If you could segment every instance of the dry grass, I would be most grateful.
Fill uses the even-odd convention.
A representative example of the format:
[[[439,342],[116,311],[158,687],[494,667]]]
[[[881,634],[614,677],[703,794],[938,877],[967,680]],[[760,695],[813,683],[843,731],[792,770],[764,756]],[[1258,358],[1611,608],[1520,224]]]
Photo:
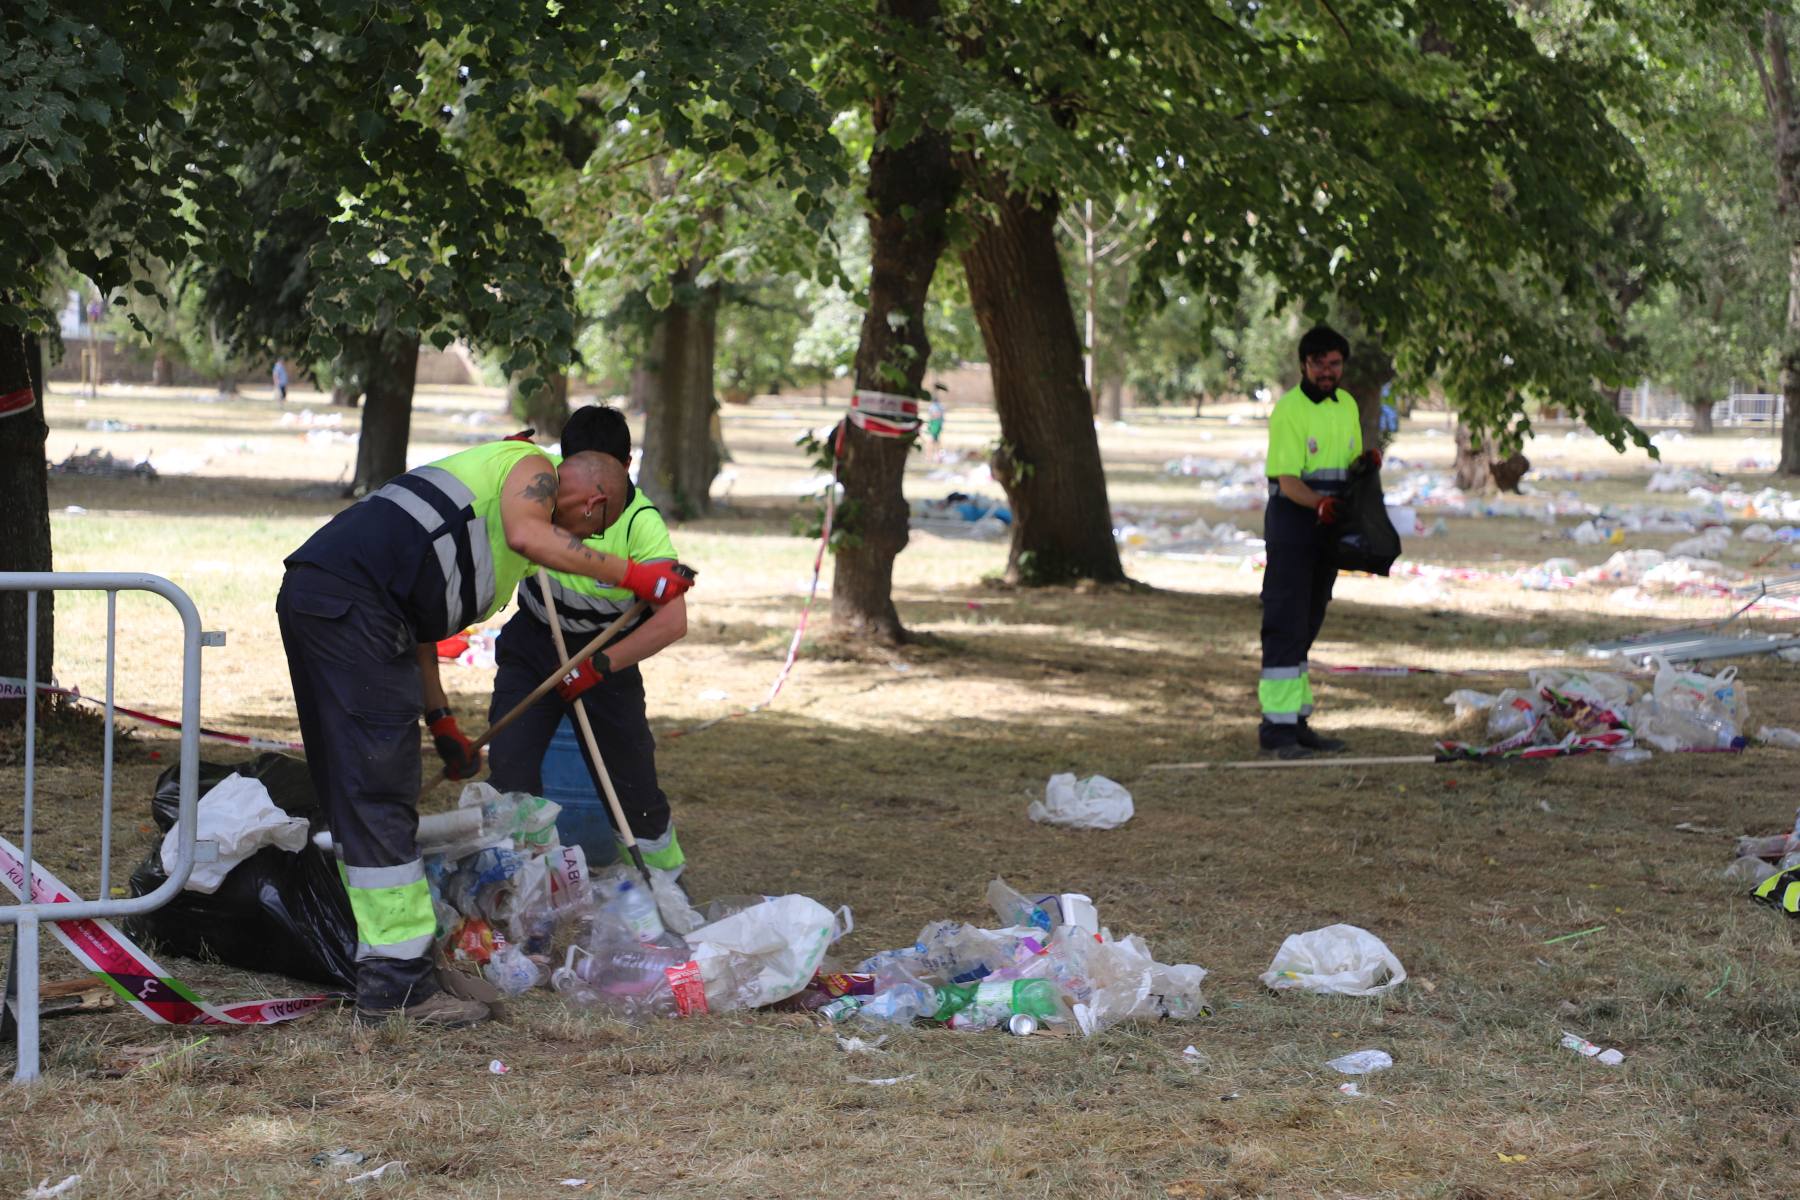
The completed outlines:
[[[1113,929],[1141,932],[1163,956],[1208,966],[1213,1016],[1196,1024],[1120,1028],[1092,1040],[907,1032],[878,1057],[844,1056],[828,1035],[795,1016],[748,1014],[635,1030],[565,1011],[547,994],[517,1005],[505,1026],[448,1035],[357,1034],[338,1012],[290,1027],[223,1034],[148,1071],[104,1078],[127,1045],[180,1046],[199,1037],[114,1014],[52,1023],[46,1084],[6,1094],[0,1166],[14,1186],[83,1172],[82,1196],[342,1195],[342,1176],[308,1160],[342,1144],[408,1163],[408,1177],[365,1186],[386,1196],[575,1195],[558,1181],[584,1177],[593,1195],[1585,1197],[1775,1195],[1793,1191],[1800,960],[1788,928],[1717,878],[1729,838],[1677,833],[1680,821],[1737,833],[1782,827],[1792,811],[1792,755],[1663,756],[1633,769],[1594,759],[1525,767],[1315,771],[1242,777],[1145,773],[1155,761],[1245,756],[1253,733],[1258,577],[1230,567],[1133,556],[1128,569],[1155,590],[1006,591],[981,582],[1003,562],[1001,546],[918,537],[898,565],[897,600],[921,642],[896,653],[806,657],[775,710],[663,743],[661,761],[700,895],[799,890],[858,912],[847,958],[906,940],[929,918],[982,918],[985,880],[1090,892]],[[53,396],[54,445],[204,447],[222,417],[269,447],[150,485],[55,481],[56,533],[59,568],[155,569],[184,585],[231,642],[206,658],[205,719],[223,727],[293,735],[271,604],[281,556],[335,505],[297,490],[335,475],[345,447],[309,446],[256,403],[195,409],[170,397],[138,395],[74,405]],[[812,550],[787,532],[800,465],[791,436],[825,409],[761,407],[726,414],[738,475],[729,512],[676,533],[702,574],[690,637],[648,671],[653,713],[666,734],[761,697],[784,651]],[[1538,594],[1474,584],[1433,599],[1400,581],[1346,580],[1318,659],[1522,670],[1601,630],[1718,611],[1718,604],[1671,605],[1647,617],[1608,612],[1605,593]],[[1380,1001],[1271,996],[1254,981],[1285,934],[1342,919],[1374,929],[1404,959],[1414,982]],[[1371,755],[1417,753],[1449,727],[1442,678],[1330,680],[1322,723]],[[1156,463],[1182,451],[1235,454],[1253,447],[1256,429],[1147,417],[1104,435],[1117,501],[1193,510],[1191,485],[1156,474]],[[83,887],[98,803],[95,761],[63,750],[41,769],[44,859]],[[1024,803],[1057,770],[1107,774],[1133,788],[1139,815],[1119,831],[1089,835],[1028,824]],[[1417,544],[1419,557],[1487,566],[1562,554],[1595,563],[1611,549],[1542,544],[1530,521],[1452,521],[1450,537]],[[171,622],[148,600],[122,607],[120,696],[172,710]],[[143,734],[121,755],[122,863],[148,843],[146,798],[174,744]],[[1758,721],[1800,726],[1800,671],[1771,659],[1743,663]],[[98,607],[76,600],[64,605],[59,671],[90,689],[99,682]],[[292,992],[287,982],[176,960],[176,973],[216,999]],[[1324,1060],[1365,1045],[1388,1048],[1398,1064],[1347,1101]],[[423,452],[454,445],[452,417],[493,401],[474,394],[424,398]],[[1610,1071],[1555,1046],[1564,1026],[1625,1050],[1627,1065]],[[18,769],[0,746],[0,829],[17,827]],[[950,442],[972,450],[994,431],[990,415],[954,411]],[[465,712],[483,710],[485,675],[456,668],[449,681]],[[1684,461],[1737,461],[1738,438],[1679,445]],[[1555,440],[1532,457],[1591,466],[1592,446]],[[140,434],[89,434],[79,426],[97,415],[157,426]],[[1643,461],[1611,462],[1634,476],[1591,486],[1640,500]],[[1409,457],[1447,456],[1449,439],[1414,436]],[[1604,933],[1551,946],[1544,939],[1602,923]],[[913,1074],[890,1088],[849,1081]]]

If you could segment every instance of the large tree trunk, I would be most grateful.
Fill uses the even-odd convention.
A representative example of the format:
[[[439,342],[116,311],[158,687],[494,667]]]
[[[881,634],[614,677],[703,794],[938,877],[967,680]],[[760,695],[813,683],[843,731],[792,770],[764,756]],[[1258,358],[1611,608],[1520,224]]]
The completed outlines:
[[[35,399],[30,408],[0,419],[0,547],[0,572],[39,572],[52,570],[45,448],[48,429],[43,406],[44,390],[42,352],[37,340],[15,327],[0,326],[0,397],[30,387]],[[25,678],[28,643],[26,593],[0,591],[0,676]],[[38,598],[36,675],[39,680],[51,679],[54,665],[53,594],[46,592]],[[0,724],[16,723],[24,716],[24,698],[0,700]]]
[[[1453,470],[1453,481],[1456,487],[1466,492],[1485,492],[1491,479],[1492,454],[1485,446],[1476,447],[1472,431],[1459,417],[1454,429],[1455,455]]]
[[[390,332],[358,336],[358,358],[364,365],[365,400],[354,476],[347,495],[364,496],[406,470],[410,424],[420,344],[419,335]]]
[[[1800,476],[1800,226],[1800,124],[1800,98],[1793,75],[1784,13],[1772,7],[1765,11],[1762,31],[1749,35],[1750,47],[1771,125],[1776,171],[1776,203],[1779,220],[1789,239],[1789,290],[1784,344],[1781,349],[1780,384],[1784,400],[1782,451],[1776,473]]]
[[[1053,198],[1029,199],[977,163],[969,166],[994,211],[977,225],[975,238],[962,255],[972,303],[988,354],[1002,437],[991,466],[1010,499],[1013,517],[1007,579],[1018,583],[1049,584],[1081,579],[1123,581],[1088,392],[1083,382],[1082,349],[1055,240]]]
[[[695,286],[696,268],[691,266],[678,271],[675,281],[676,300],[662,316],[651,346],[661,345],[661,356],[644,362],[649,394],[638,483],[665,514],[684,519],[704,515],[711,511],[710,487],[719,467],[711,427],[714,400],[713,377],[720,285]]]
[[[152,386],[167,387],[172,383],[172,364],[169,356],[165,351],[157,350],[154,354],[152,364]]]
[[[550,441],[559,438],[569,416],[568,395],[569,383],[567,373],[553,372],[542,378],[541,386],[528,393],[524,386],[526,380],[540,378],[534,367],[521,373],[507,384],[510,413],[526,426],[535,430],[539,438]]]
[[[1714,426],[1712,412],[1713,404],[1711,400],[1692,402],[1690,406],[1692,411],[1692,432],[1696,435],[1711,435],[1714,431]]]
[[[947,136],[922,124],[918,135],[899,147],[878,139],[870,157],[868,191],[871,268],[868,308],[864,315],[853,367],[856,388],[921,398],[930,350],[923,317],[931,283],[946,244],[948,212],[960,185]],[[831,613],[835,629],[892,645],[907,639],[891,596],[893,562],[908,542],[909,512],[903,491],[903,474],[912,439],[875,437],[845,421],[840,475],[846,541],[836,550]],[[938,0],[879,0],[877,25],[903,23],[927,30],[939,17]],[[880,135],[893,125],[902,97],[892,92],[877,95],[872,106],[873,128]]]
[[[1099,390],[1099,409],[1101,420],[1109,422],[1119,422],[1123,420],[1123,380],[1115,374],[1103,377]]]
[[[1363,444],[1371,448],[1380,446],[1380,410],[1382,402],[1382,388],[1392,381],[1396,374],[1392,358],[1377,341],[1366,335],[1354,335],[1352,339],[1352,351],[1341,380],[1341,387],[1355,398],[1358,408]]]
[[[1790,250],[1790,278],[1785,340],[1782,350],[1780,380],[1784,409],[1781,439],[1781,455],[1777,471],[1781,475],[1800,475],[1800,241]]]

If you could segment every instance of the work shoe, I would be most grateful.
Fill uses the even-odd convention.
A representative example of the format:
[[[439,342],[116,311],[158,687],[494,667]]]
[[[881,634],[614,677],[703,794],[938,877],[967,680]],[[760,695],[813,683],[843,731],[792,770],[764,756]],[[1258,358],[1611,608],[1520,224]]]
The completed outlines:
[[[1297,725],[1297,744],[1310,751],[1325,753],[1335,753],[1343,751],[1347,744],[1342,740],[1322,735],[1313,730],[1304,718]]]
[[[379,1023],[396,1016],[415,1023],[440,1028],[457,1028],[476,1024],[488,1020],[492,1015],[488,1005],[476,1000],[460,999],[441,990],[424,999],[403,1008],[375,1011],[358,1008],[356,1014],[358,1021]]]
[[[1314,751],[1297,742],[1293,742],[1275,746],[1264,746],[1262,750],[1263,755],[1282,760],[1294,760],[1307,759],[1314,756]]]

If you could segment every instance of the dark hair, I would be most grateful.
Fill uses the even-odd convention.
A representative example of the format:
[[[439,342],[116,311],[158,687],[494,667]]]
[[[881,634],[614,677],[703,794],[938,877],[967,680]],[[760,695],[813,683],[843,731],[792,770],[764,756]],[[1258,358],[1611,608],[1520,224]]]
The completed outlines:
[[[1307,360],[1325,355],[1335,350],[1347,361],[1350,357],[1350,347],[1348,341],[1331,327],[1321,324],[1307,331],[1300,340],[1298,351],[1299,361],[1304,364]]]
[[[570,417],[563,430],[561,440],[562,453],[566,457],[590,450],[606,454],[625,464],[630,464],[631,436],[624,414],[617,409],[601,405],[589,405],[576,410]]]

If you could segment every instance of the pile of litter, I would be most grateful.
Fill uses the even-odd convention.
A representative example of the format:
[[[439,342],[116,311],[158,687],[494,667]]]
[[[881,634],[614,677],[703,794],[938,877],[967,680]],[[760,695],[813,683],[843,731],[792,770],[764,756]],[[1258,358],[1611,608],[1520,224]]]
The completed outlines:
[[[1264,540],[1225,520],[1213,525],[1203,519],[1184,521],[1163,511],[1118,509],[1113,514],[1113,529],[1115,540],[1121,548],[1165,557],[1202,560],[1219,559],[1246,560],[1262,556]]]
[[[942,500],[915,500],[911,502],[910,528],[947,537],[978,539],[991,539],[1006,536],[1012,521],[1011,511],[1004,501],[956,491],[950,493]]]
[[[96,449],[85,452],[74,452],[58,463],[49,464],[48,471],[54,475],[72,475],[85,477],[123,479],[127,478],[156,479],[159,473],[146,456],[135,461],[118,458],[105,451]]]
[[[1651,757],[1647,745],[1666,752],[1735,751],[1748,745],[1742,732],[1750,714],[1743,687],[1736,683],[1736,667],[1712,677],[1692,669],[1681,670],[1658,658],[1654,684],[1648,691],[1618,675],[1597,671],[1536,670],[1529,673],[1529,687],[1492,694],[1460,689],[1445,698],[1460,720],[1485,713],[1485,735],[1496,740],[1486,746],[1447,740],[1438,743],[1439,753],[1475,760],[1552,757],[1601,751],[1617,753],[1621,761],[1636,762]]]

